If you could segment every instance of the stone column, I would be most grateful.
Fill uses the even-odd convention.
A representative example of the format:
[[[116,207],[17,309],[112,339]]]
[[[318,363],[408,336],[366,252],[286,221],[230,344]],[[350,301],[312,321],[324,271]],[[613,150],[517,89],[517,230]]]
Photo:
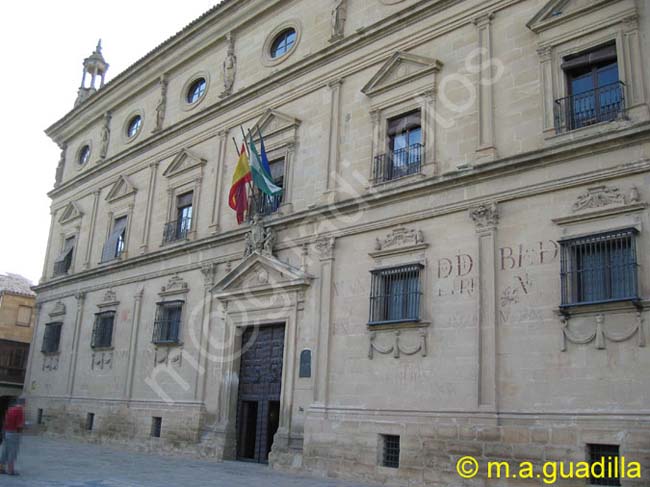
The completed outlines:
[[[336,186],[340,153],[340,134],[341,102],[341,87],[344,80],[338,79],[328,83],[330,94],[330,108],[329,129],[328,152],[326,171],[326,181],[324,194],[325,198],[329,193],[336,193]]]
[[[285,182],[283,196],[283,200],[280,208],[283,214],[290,213],[293,208],[292,199],[294,179],[293,176],[294,171],[293,168],[293,161],[296,150],[296,146],[295,142],[290,142],[286,144],[285,165]]]
[[[143,254],[147,253],[149,245],[151,221],[151,217],[156,190],[156,181],[159,162],[154,162],[149,164],[150,172],[146,209],[145,212],[145,218],[142,231],[142,239],[140,249],[140,253]]]
[[[79,343],[81,326],[83,322],[83,315],[86,292],[78,292],[75,296],[77,302],[77,306],[75,322],[73,334],[72,352],[69,365],[68,373],[67,392],[67,396],[72,397],[74,393],[74,381],[75,381],[79,349]]]
[[[41,312],[43,308],[42,303],[36,302],[34,307],[35,315],[32,343],[29,348],[28,357],[24,382],[23,389],[28,395],[32,392],[31,377],[31,373],[35,356],[37,352],[36,339],[37,334],[36,333],[40,326],[44,326],[41,322]]]
[[[223,130],[218,133],[219,140],[219,144],[217,164],[216,173],[214,181],[215,194],[213,202],[212,215],[210,228],[213,234],[219,232],[220,226],[223,185],[223,168],[225,164],[228,143],[227,139],[228,131]]]
[[[317,240],[316,245],[320,260],[319,299],[317,309],[318,322],[315,352],[316,357],[315,366],[314,403],[325,408],[328,403],[329,358],[332,321],[331,313],[334,276],[334,255],[335,241],[334,237],[325,237]]]
[[[497,305],[497,227],[499,218],[497,203],[480,205],[470,210],[470,216],[476,226],[478,241],[479,294],[478,305],[477,348],[477,401],[479,409],[485,409],[491,411],[496,411],[498,406],[496,377],[497,333],[498,310]]]
[[[543,111],[543,129],[545,134],[551,135],[555,134],[554,112],[554,99],[553,78],[552,55],[552,48],[549,46],[538,48],[537,52],[540,63],[540,69],[541,91]]]
[[[480,70],[477,77],[477,101],[478,123],[478,147],[476,153],[477,161],[491,161],[498,157],[495,145],[494,126],[493,79],[492,56],[491,24],[494,14],[488,13],[474,19],[474,23],[477,29],[480,58]]]
[[[380,133],[381,129],[380,125],[380,121],[381,115],[379,110],[372,110],[370,113],[371,120],[372,142],[372,150],[370,163],[369,176],[369,180],[372,181],[373,175],[374,162],[376,157],[384,152],[384,148],[379,146],[382,139]]]
[[[133,384],[136,362],[138,351],[138,346],[139,330],[141,318],[141,305],[144,292],[144,288],[140,288],[134,296],[133,317],[128,353],[127,368],[127,372],[123,394],[125,400],[132,400]]]
[[[622,48],[618,49],[619,64],[626,84],[625,88],[626,106],[628,110],[632,111],[633,118],[639,117],[646,118],[650,115],[648,109],[646,102],[646,93],[643,76],[644,63],[642,57],[638,17],[636,14],[623,19],[623,30],[619,38]]]
[[[43,267],[42,275],[40,281],[42,283],[46,281],[48,276],[48,267],[50,263],[52,240],[54,230],[56,210],[51,209],[51,219],[49,232],[48,237],[45,257]]]
[[[197,373],[195,381],[195,391],[194,400],[197,401],[205,402],[205,395],[210,343],[212,304],[212,299],[211,290],[214,285],[214,279],[217,269],[217,264],[213,263],[204,265],[201,269],[204,279],[204,293],[202,315],[202,323],[199,341],[198,360]]]
[[[86,252],[85,259],[83,265],[83,269],[89,269],[91,265],[91,259],[94,240],[96,222],[99,203],[100,194],[100,190],[98,190],[93,192],[93,206],[91,216],[90,227],[88,237],[88,242],[86,248]]]

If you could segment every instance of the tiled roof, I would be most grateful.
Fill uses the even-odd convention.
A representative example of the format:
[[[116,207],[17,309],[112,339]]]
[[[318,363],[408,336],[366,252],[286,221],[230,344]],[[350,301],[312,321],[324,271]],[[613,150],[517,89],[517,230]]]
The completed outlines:
[[[6,273],[8,274],[0,274],[0,295],[5,293],[25,296],[34,297],[37,295],[31,290],[32,283],[28,279],[16,274]]]

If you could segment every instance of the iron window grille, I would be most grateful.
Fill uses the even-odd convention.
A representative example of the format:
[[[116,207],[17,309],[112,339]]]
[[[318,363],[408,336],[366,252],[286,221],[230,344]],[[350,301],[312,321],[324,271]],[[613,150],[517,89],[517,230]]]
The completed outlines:
[[[156,316],[154,324],[154,331],[152,340],[154,344],[178,344],[180,331],[183,306],[184,301],[170,301],[158,303]]]
[[[47,354],[52,353],[56,353],[59,351],[61,331],[62,329],[62,323],[49,323],[45,326],[41,352]]]
[[[374,159],[372,179],[374,183],[380,183],[419,173],[421,169],[423,152],[421,120],[421,110],[416,110],[388,120],[387,125],[387,153],[378,155]]]
[[[383,442],[382,461],[382,466],[390,468],[399,468],[400,450],[400,436],[396,435],[382,435]]]
[[[270,196],[265,194],[256,188],[254,188],[249,198],[249,219],[252,220],[253,215],[268,216],[278,211],[283,201],[284,192],[274,196]],[[274,184],[280,188],[284,188],[284,174],[285,162],[283,158],[278,160],[270,161],[269,165],[271,174],[271,178]]]
[[[108,348],[112,346],[112,341],[114,324],[115,312],[103,312],[95,315],[95,321],[93,329],[91,344],[91,348]]]
[[[563,307],[620,301],[638,301],[638,266],[636,254],[636,228],[627,229],[561,241],[561,290]]]
[[[604,465],[602,478],[590,477],[590,484],[594,485],[617,486],[621,485],[618,471],[608,469],[608,465],[612,465],[618,461],[619,453],[619,445],[590,444],[588,447],[590,464],[603,462]],[[617,475],[608,475],[611,473]]]
[[[168,223],[165,226],[163,238],[164,243],[168,243],[187,239],[192,227],[193,203],[193,192],[189,192],[177,197],[176,204],[176,220]]]
[[[403,266],[372,271],[369,325],[391,323],[420,321],[420,301],[421,293],[420,276],[423,264],[412,264]]]
[[[162,418],[160,417],[152,417],[151,431],[150,435],[151,437],[160,438],[161,436],[162,422]]]

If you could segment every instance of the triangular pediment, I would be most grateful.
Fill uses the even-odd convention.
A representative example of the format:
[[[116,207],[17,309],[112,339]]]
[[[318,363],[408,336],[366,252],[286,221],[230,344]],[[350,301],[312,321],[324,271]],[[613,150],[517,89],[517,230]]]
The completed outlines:
[[[429,74],[438,72],[442,67],[442,63],[435,59],[408,53],[398,51],[391,56],[371,79],[362,89],[361,91],[368,96],[372,96],[386,91],[413,80]]]
[[[59,219],[59,224],[64,224],[82,217],[83,213],[76,202],[71,202],[66,206],[65,206]]]
[[[581,17],[590,12],[619,1],[620,0],[550,0],[544,6],[527,24],[528,28],[537,33],[541,32],[558,24],[572,19]]]
[[[256,126],[259,127],[264,137],[265,138],[289,129],[297,129],[301,122],[299,119],[273,109],[268,109],[261,118],[257,121]],[[257,132],[253,135],[257,137]]]
[[[239,296],[243,294],[266,293],[300,287],[304,287],[309,285],[313,277],[307,273],[274,257],[254,252],[232,270],[213,287],[212,292],[215,297],[222,299]]]
[[[171,178],[178,175],[186,173],[194,169],[199,168],[206,164],[206,160],[200,157],[188,149],[182,149],[173,159],[163,174],[166,177]]]
[[[131,196],[135,194],[137,190],[126,176],[120,176],[117,180],[112,186],[106,198],[106,202],[112,202]]]

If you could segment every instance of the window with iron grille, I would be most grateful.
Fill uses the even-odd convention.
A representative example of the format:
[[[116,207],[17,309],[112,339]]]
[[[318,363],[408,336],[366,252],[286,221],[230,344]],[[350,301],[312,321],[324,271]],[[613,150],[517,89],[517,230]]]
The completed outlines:
[[[420,172],[423,152],[421,118],[421,111],[417,110],[388,120],[387,125],[387,146],[388,152],[375,157],[373,169],[373,182],[384,182]]]
[[[59,351],[60,339],[61,331],[62,327],[62,323],[56,322],[58,323],[49,323],[45,325],[42,347],[42,353],[55,353]]]
[[[158,303],[157,311],[154,325],[153,344],[175,344],[179,343],[179,337],[183,305],[184,301],[170,301]]]
[[[194,196],[192,191],[179,195],[176,199],[176,210],[175,214],[176,220],[169,222],[165,226],[163,239],[165,243],[173,242],[187,239],[192,227],[193,205]]]
[[[614,42],[591,50],[564,58],[561,66],[566,76],[567,90],[569,96],[555,101],[555,107],[556,127],[558,132],[572,130],[617,118],[625,107],[624,98],[625,87],[619,78],[619,71],[617,59],[617,50]]]
[[[59,276],[66,275],[69,271],[72,265],[72,261],[76,239],[75,236],[65,239],[64,247],[61,253],[55,261],[54,266],[54,276]]]
[[[95,321],[93,329],[91,344],[91,348],[108,348],[112,346],[113,329],[114,325],[115,312],[106,312],[95,314]]]
[[[400,436],[396,435],[382,435],[383,444],[382,459],[382,466],[390,468],[399,468],[400,450]]]
[[[261,216],[268,216],[278,211],[283,201],[284,191],[274,196],[270,196],[265,194],[258,189],[254,188],[250,198],[249,206],[250,210],[249,215],[257,214]],[[269,162],[270,175],[273,183],[277,186],[284,189],[285,158],[280,158]]]
[[[592,466],[595,462],[603,466],[601,472],[599,466],[589,470],[595,474],[589,479],[591,485],[620,486],[620,479],[618,475],[618,470],[614,471],[613,465],[618,461],[619,453],[619,445],[588,444],[589,456],[589,461]],[[608,465],[612,465],[612,469],[608,468]]]
[[[561,268],[562,290],[562,306],[567,306],[629,300],[638,300],[638,286],[637,282],[638,268],[636,253],[636,229],[626,229],[590,236],[565,240],[560,242],[562,249]]]
[[[159,438],[161,437],[162,419],[161,417],[152,417],[151,432],[151,437]]]
[[[370,315],[369,324],[379,324],[397,322],[420,321],[420,298],[421,294],[420,277],[422,264],[411,264],[403,266],[372,271],[370,303]]]

